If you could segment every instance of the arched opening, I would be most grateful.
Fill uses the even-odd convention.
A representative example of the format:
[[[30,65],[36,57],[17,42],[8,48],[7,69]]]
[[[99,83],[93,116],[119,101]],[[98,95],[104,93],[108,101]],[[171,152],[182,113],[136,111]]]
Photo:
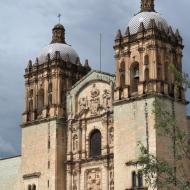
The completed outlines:
[[[38,110],[37,108],[38,114],[42,114],[42,113],[44,106],[44,89],[40,89],[38,93],[38,105],[37,106]]]
[[[139,77],[139,64],[140,63],[136,62],[132,64],[131,67],[130,71],[131,75],[130,73],[131,88],[131,92],[136,92],[138,91]]]
[[[164,66],[165,72],[165,79],[168,83],[169,79],[169,63],[167,62],[165,62],[165,68]]]
[[[121,62],[119,71],[120,73],[120,87],[123,89],[125,86],[125,62]]]
[[[125,76],[126,75],[122,74],[120,76],[120,85],[122,89],[125,87]]]
[[[158,80],[162,80],[162,71],[161,67],[158,67],[157,72],[157,76]]]
[[[95,158],[93,157],[97,157],[101,155],[101,132],[99,130],[95,130],[91,133],[90,138],[90,157]]]
[[[34,183],[32,186],[32,190],[36,190],[36,185]]]
[[[148,82],[150,78],[149,77],[149,69],[147,67],[144,72],[144,77],[146,82]]]
[[[28,185],[28,190],[32,190],[32,186],[30,185]]]
[[[142,171],[139,171],[138,174],[138,186],[139,188],[143,187],[143,176]]]
[[[132,186],[134,189],[137,185],[136,180],[136,172],[134,170],[132,173]]]
[[[144,57],[144,65],[149,65],[149,57],[150,56],[146,55]]]
[[[52,95],[51,92],[48,96],[48,105],[52,105]]]
[[[52,83],[50,82],[48,86],[48,93],[51,93],[53,89],[52,88]]]
[[[29,112],[33,111],[33,100],[31,98],[29,101]]]

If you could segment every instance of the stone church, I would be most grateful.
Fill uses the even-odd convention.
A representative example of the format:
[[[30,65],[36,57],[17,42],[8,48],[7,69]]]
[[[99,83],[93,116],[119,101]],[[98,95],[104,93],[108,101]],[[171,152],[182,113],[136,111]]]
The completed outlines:
[[[160,137],[155,127],[155,115],[152,111],[155,98],[154,93],[158,98],[162,98],[175,112],[177,121],[184,129],[189,130],[189,120],[186,114],[186,103],[184,87],[175,90],[175,76],[168,69],[169,63],[174,65],[182,73],[182,57],[183,43],[179,31],[174,32],[172,28],[160,14],[154,9],[154,0],[141,0],[141,10],[131,19],[125,32],[118,31],[114,42],[115,58],[115,75],[90,69],[87,59],[82,65],[78,53],[65,41],[65,27],[60,24],[55,25],[52,31],[52,39],[49,45],[42,50],[35,62],[29,61],[25,71],[25,105],[22,117],[22,125],[21,156],[0,160],[0,190],[7,190],[115,190],[150,190],[145,181],[140,171],[141,167],[127,164],[130,160],[137,160],[140,151],[137,145],[140,142],[147,146],[150,152],[159,157],[167,157],[169,153],[166,146],[167,140]]]

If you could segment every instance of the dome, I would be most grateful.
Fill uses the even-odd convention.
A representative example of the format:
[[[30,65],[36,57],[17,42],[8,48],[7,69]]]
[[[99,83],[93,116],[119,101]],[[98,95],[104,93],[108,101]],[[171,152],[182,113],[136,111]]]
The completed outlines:
[[[168,28],[168,25],[166,21],[159,13],[155,12],[140,12],[140,13],[134,16],[130,21],[128,27],[129,25],[130,34],[134,34],[137,33],[140,26],[140,23],[143,23],[145,28],[146,29],[147,29],[150,22],[150,21],[154,19],[157,26],[158,28],[161,23],[162,25],[162,26],[165,30],[166,32]]]
[[[42,50],[39,56],[38,57],[39,64],[43,63],[47,61],[47,57],[49,53],[50,57],[50,59],[53,59],[55,54],[55,52],[59,51],[60,53],[60,55],[62,59],[66,59],[68,56],[70,60],[70,62],[75,63],[76,63],[76,61],[79,57],[75,50],[69,45],[61,43],[53,43],[51,44],[50,44]]]

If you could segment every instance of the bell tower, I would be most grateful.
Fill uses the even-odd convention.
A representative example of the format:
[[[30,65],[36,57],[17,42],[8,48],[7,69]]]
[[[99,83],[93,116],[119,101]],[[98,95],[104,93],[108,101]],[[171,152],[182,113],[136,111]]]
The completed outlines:
[[[55,25],[52,31],[53,32],[51,43],[42,50],[34,63],[30,60],[25,71],[25,108],[22,121],[22,155],[21,172],[22,176],[21,183],[21,190],[30,190],[32,186],[32,190],[43,189],[48,189],[61,190],[66,188],[65,173],[66,169],[64,163],[66,156],[66,120],[67,116],[66,109],[66,94],[72,86],[91,70],[86,60],[85,65],[81,64],[79,57],[75,50],[65,42],[65,30],[64,26],[60,24]]]
[[[175,33],[170,25],[169,26],[164,18],[158,13],[154,11],[154,0],[141,0],[141,12],[134,16],[129,23],[129,25],[124,33],[118,30],[115,40],[114,51],[115,49],[116,79],[115,100],[126,99],[132,97],[141,96],[150,93],[155,92],[167,95],[184,101],[184,91],[182,87],[175,91],[175,77],[169,69],[170,64],[176,67],[178,71],[182,72],[182,54],[183,46],[181,37],[177,29]]]
[[[176,89],[176,78],[174,74],[170,69],[170,65],[174,66],[179,72],[182,72],[182,53],[183,47],[182,38],[177,29],[175,33],[172,28],[166,21],[154,8],[154,0],[141,0],[141,11],[131,19],[125,32],[124,33],[119,29],[116,35],[114,47],[115,53],[115,68],[116,77],[114,99],[114,165],[116,169],[114,175],[115,189],[149,189],[144,181],[137,163],[129,165],[130,161],[137,161],[140,151],[138,146],[139,142],[143,143],[152,154],[159,157],[165,156],[166,160],[170,158],[166,144],[169,144],[167,139],[159,137],[158,132],[155,128],[156,120],[153,112],[155,97],[165,102],[169,110],[176,114],[176,119],[180,126],[184,126],[185,131],[187,129],[186,110],[185,103],[186,103],[183,85]]]

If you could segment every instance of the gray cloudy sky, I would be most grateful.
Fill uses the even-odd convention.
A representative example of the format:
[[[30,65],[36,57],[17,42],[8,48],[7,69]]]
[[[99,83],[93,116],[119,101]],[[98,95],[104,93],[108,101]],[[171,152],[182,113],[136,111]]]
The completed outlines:
[[[51,28],[58,22],[57,15],[60,11],[62,15],[62,22],[66,29],[66,36],[67,42],[73,46],[80,56],[82,63],[88,57],[92,68],[98,69],[99,61],[98,51],[99,43],[99,33],[101,32],[103,36],[103,70],[109,72],[114,73],[113,44],[115,34],[118,28],[125,29],[131,17],[139,11],[140,0],[51,0],[19,0],[15,1],[11,0],[1,0],[0,5],[1,9],[0,14],[0,157],[12,156],[20,153],[20,130],[19,126],[23,109],[24,82],[23,78],[24,70],[29,59],[35,60],[42,48],[50,42],[51,36]],[[190,39],[189,35],[190,25],[189,16],[190,0],[156,0],[156,10],[159,11],[174,28],[179,28],[184,40],[185,47],[184,54],[184,70],[189,73],[190,70],[188,60],[190,60]]]

